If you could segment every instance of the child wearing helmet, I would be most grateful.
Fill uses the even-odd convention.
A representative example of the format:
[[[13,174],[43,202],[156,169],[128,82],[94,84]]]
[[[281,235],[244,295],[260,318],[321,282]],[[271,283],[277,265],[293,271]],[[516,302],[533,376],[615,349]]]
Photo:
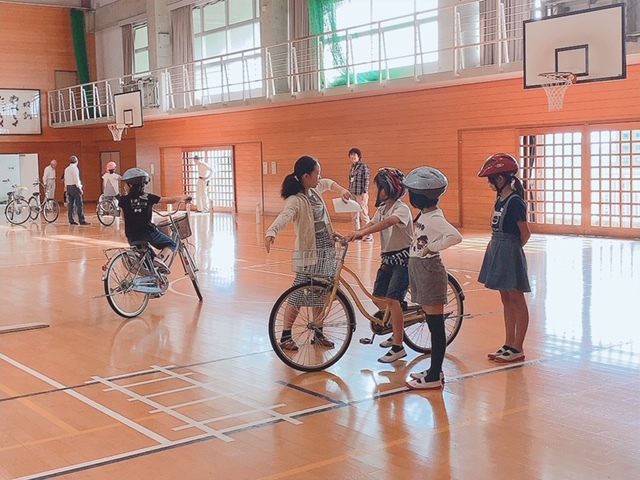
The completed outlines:
[[[485,287],[499,291],[504,310],[505,342],[503,346],[487,355],[489,359],[499,363],[521,361],[525,358],[523,346],[529,322],[529,315],[524,293],[531,291],[527,272],[527,263],[523,248],[531,235],[527,221],[523,185],[516,176],[519,169],[516,159],[508,153],[496,153],[488,157],[478,173],[479,177],[488,179],[490,188],[497,193],[491,224],[492,236],[485,253],[478,279]]]
[[[115,162],[111,161],[107,163],[105,169],[105,173],[102,177],[103,183],[103,199],[109,200],[113,200],[118,207],[117,200],[114,199],[120,192],[119,184],[121,177],[119,174],[115,173],[115,170],[117,166]]]
[[[381,265],[377,272],[373,292],[373,296],[384,299],[391,314],[392,336],[379,345],[390,350],[377,360],[382,363],[391,363],[407,356],[403,344],[403,315],[401,303],[404,299],[409,285],[408,266],[409,250],[413,234],[412,216],[409,207],[401,199],[407,190],[403,184],[404,174],[396,168],[385,167],[380,169],[374,178],[374,183],[377,188],[376,206],[378,207],[372,219],[361,228],[346,235],[345,239],[350,242],[380,231],[381,243]]]
[[[190,202],[191,197],[186,195],[167,197],[161,197],[144,191],[144,187],[150,180],[148,173],[142,169],[135,167],[127,170],[122,177],[122,181],[128,186],[128,194],[115,196],[123,213],[125,225],[125,234],[129,243],[140,241],[147,242],[161,251],[153,260],[161,273],[169,273],[169,269],[164,262],[177,247],[176,243],[168,236],[157,229],[156,225],[152,222],[153,206],[159,203],[172,203],[180,201]]]
[[[431,334],[432,351],[430,368],[422,372],[410,374],[411,379],[405,383],[409,389],[442,389],[444,376],[442,370],[446,347],[446,338],[444,318],[444,306],[447,302],[447,272],[440,256],[441,251],[461,242],[462,237],[458,230],[448,222],[438,204],[439,198],[446,190],[448,183],[446,176],[437,169],[423,165],[411,171],[403,181],[408,190],[410,202],[420,212],[414,220],[414,233],[409,255],[409,276],[412,301],[420,304],[425,312],[427,324]]]

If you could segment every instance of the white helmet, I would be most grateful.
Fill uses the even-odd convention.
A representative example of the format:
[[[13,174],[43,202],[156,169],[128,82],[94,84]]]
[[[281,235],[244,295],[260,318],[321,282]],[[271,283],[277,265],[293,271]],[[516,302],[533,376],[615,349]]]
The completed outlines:
[[[409,191],[426,196],[428,198],[435,200],[439,198],[446,190],[448,185],[448,181],[446,177],[442,172],[435,168],[427,166],[422,166],[414,169],[407,175],[403,182]]]
[[[122,179],[125,183],[134,184],[145,184],[149,183],[150,178],[147,172],[139,167],[134,167],[129,169],[123,174]]]

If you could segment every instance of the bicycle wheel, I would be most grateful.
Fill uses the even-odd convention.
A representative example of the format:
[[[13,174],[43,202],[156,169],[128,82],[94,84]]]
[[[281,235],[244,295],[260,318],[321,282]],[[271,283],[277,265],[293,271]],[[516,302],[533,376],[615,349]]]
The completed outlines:
[[[112,201],[108,200],[103,200],[98,203],[96,212],[99,222],[105,226],[109,226],[113,224],[117,215],[117,211]]]
[[[462,324],[464,309],[464,294],[462,288],[456,278],[448,272],[447,299],[447,303],[444,308],[446,342],[448,346],[458,334]],[[405,312],[404,335],[404,339],[407,345],[413,350],[420,353],[431,353],[431,335],[426,320],[426,315],[422,309],[418,307],[418,310]]]
[[[43,207],[42,214],[45,219],[49,224],[56,221],[60,213],[60,206],[58,202],[54,199],[50,199],[45,200]]]
[[[336,363],[346,352],[355,329],[355,317],[351,304],[343,292],[339,290],[331,305],[325,306],[326,301],[331,292],[331,285],[321,282],[310,281],[290,288],[279,297],[271,311],[269,322],[269,338],[276,355],[287,365],[297,370],[309,372],[322,370]],[[295,315],[291,328],[291,339],[297,344],[297,350],[285,350],[280,342],[285,325],[285,316],[290,318]],[[331,348],[318,345],[314,341],[316,333],[321,333],[335,345]],[[320,313],[324,307],[327,314],[321,326],[314,325],[314,317]]]
[[[184,243],[180,242],[179,253],[182,264],[185,272],[189,277],[193,285],[195,291],[200,301],[204,300],[203,299],[200,289],[199,284],[196,273],[198,269],[197,268],[194,260]]]
[[[5,215],[8,221],[13,224],[17,225],[25,223],[30,217],[30,207],[27,201],[20,199],[15,199],[15,198],[6,205],[5,210]]]
[[[119,315],[126,318],[131,318],[136,316],[143,312],[147,305],[151,294],[139,292],[133,290],[135,279],[140,276],[140,270],[139,266],[140,260],[136,254],[130,251],[122,251],[113,256],[108,265],[104,278],[104,288],[107,300],[112,309]]]
[[[39,203],[37,198],[33,196],[31,196],[28,201],[29,205],[30,212],[29,217],[32,220],[36,220],[38,217],[40,213],[40,208]]]

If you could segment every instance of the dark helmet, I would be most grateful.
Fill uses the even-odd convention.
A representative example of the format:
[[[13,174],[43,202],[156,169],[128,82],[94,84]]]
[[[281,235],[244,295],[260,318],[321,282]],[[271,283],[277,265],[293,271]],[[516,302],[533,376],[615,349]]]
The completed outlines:
[[[487,177],[502,174],[508,176],[513,176],[518,172],[519,168],[518,163],[512,155],[505,153],[496,153],[489,156],[485,161],[477,175],[480,177]]]
[[[140,184],[144,185],[149,183],[150,178],[148,173],[144,170],[137,167],[128,169],[123,175],[121,180],[131,185]]]
[[[396,200],[402,197],[406,193],[406,189],[403,183],[404,178],[404,174],[398,169],[390,167],[382,167],[378,172],[374,178],[374,182],[378,187],[380,189],[384,190],[389,198]]]
[[[409,173],[403,182],[407,189],[415,193],[426,196],[428,199],[437,200],[446,190],[448,185],[448,181],[445,175],[437,169],[429,166],[422,166],[414,169]]]

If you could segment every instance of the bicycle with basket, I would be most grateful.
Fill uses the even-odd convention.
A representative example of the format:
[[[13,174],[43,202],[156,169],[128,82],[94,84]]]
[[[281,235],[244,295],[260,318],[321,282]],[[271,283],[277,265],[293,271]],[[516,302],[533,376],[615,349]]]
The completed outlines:
[[[119,315],[126,318],[132,318],[139,315],[143,312],[151,298],[159,298],[166,292],[169,286],[169,281],[166,274],[160,271],[153,261],[155,253],[150,244],[146,242],[135,242],[128,248],[112,248],[104,250],[105,255],[109,261],[102,267],[103,271],[104,295],[112,309]],[[178,212],[165,214],[155,211],[153,212],[167,219],[157,224],[157,228],[172,238],[177,243],[177,248],[166,262],[170,270],[177,256],[180,260],[184,270],[184,275],[188,276],[200,301],[203,300],[197,276],[198,269],[189,248],[187,240],[192,234],[189,218],[189,208],[178,216]]]
[[[308,372],[322,370],[334,364],[346,353],[356,329],[355,306],[369,323],[373,336],[359,339],[361,344],[372,344],[376,335],[387,335],[391,333],[390,312],[386,309],[371,313],[359,297],[355,288],[347,280],[346,274],[356,282],[357,289],[375,303],[380,301],[369,292],[355,272],[344,264],[350,244],[337,234],[335,248],[306,251],[294,251],[292,255],[292,267],[294,271],[308,275],[308,280],[304,283],[292,286],[279,297],[272,308],[269,320],[269,338],[275,353],[284,363],[295,369]],[[406,301],[403,305],[404,323],[404,341],[413,350],[419,353],[427,354],[431,352],[431,336],[422,306]],[[446,340],[448,345],[455,339],[460,330],[464,316],[464,292],[460,283],[452,273],[448,272],[447,303],[444,308]],[[296,349],[287,348],[281,341],[283,330],[291,330],[291,338],[295,343]],[[318,334],[328,339],[333,346],[328,348],[317,341]]]
[[[8,200],[5,209],[5,216],[8,222],[15,225],[19,225],[25,223],[28,219],[36,220],[41,213],[48,223],[52,223],[58,218],[60,211],[60,205],[55,199],[47,198],[41,201],[40,192],[36,191],[28,198],[28,187],[15,184],[12,184],[12,191],[8,192]],[[34,182],[34,186],[45,186],[40,182]],[[8,179],[4,179],[4,184],[11,181]]]

